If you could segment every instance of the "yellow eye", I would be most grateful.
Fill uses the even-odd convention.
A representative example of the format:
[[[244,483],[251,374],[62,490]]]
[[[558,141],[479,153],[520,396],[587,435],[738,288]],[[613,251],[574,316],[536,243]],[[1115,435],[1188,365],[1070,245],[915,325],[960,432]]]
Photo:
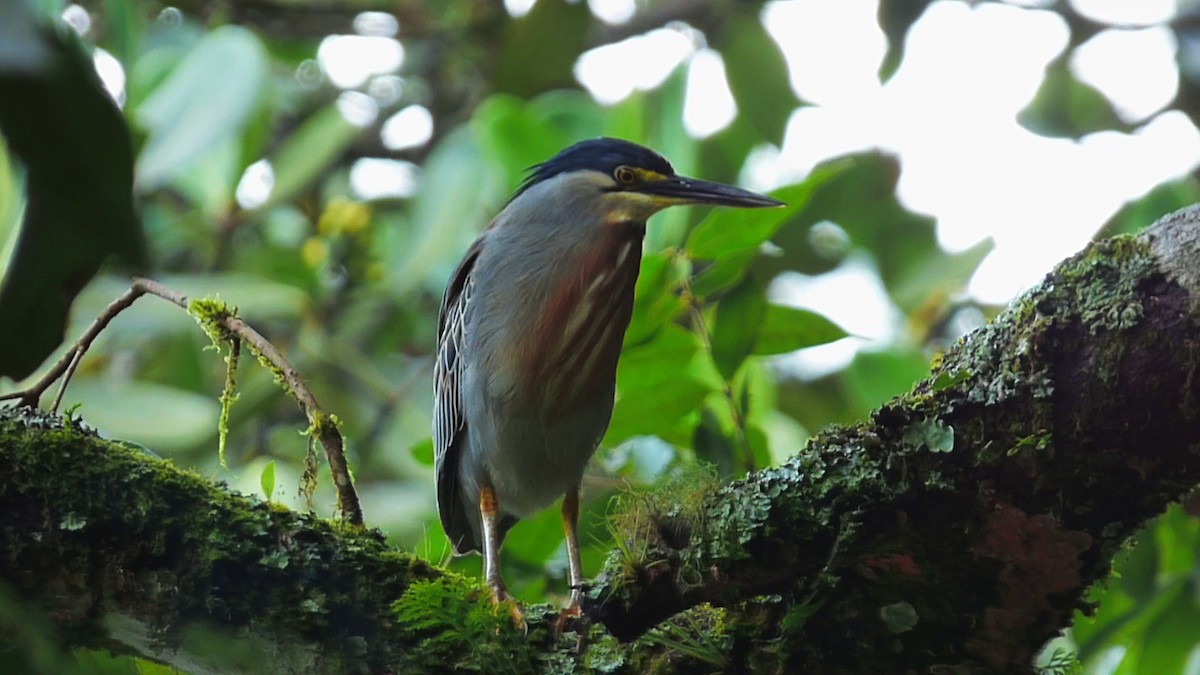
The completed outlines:
[[[633,185],[637,179],[635,171],[631,168],[627,166],[618,166],[615,170],[613,175],[618,184],[625,186]]]

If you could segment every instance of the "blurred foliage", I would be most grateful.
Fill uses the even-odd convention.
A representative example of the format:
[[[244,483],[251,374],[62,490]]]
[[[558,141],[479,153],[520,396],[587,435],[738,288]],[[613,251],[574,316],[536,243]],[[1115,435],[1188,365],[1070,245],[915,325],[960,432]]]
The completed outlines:
[[[1104,672],[1119,675],[1138,673],[1194,673],[1200,666],[1200,652],[1196,635],[1200,622],[1200,577],[1196,571],[1200,562],[1200,520],[1179,506],[1174,506],[1130,542],[1114,564],[1119,572],[1102,587],[1094,589],[1089,600],[1100,603],[1093,616],[1078,615],[1070,635],[1077,646],[1079,658],[1088,672]]]
[[[351,34],[376,3],[228,3],[113,0],[84,4],[91,23],[83,39],[116,58],[125,77],[120,124],[64,25],[62,1],[40,0],[45,25],[0,20],[0,123],[8,146],[0,158],[0,247],[8,272],[0,299],[0,356],[7,372],[23,375],[61,340],[55,316],[110,252],[138,262],[137,212],[160,280],[184,293],[227,300],[286,353],[328,410],[340,417],[367,518],[403,547],[476,574],[479,558],[451,559],[434,510],[430,432],[431,361],[441,289],[462,252],[505,202],[526,168],[578,139],[601,135],[625,137],[662,151],[681,173],[737,182],[752,150],[781,144],[786,122],[798,105],[781,51],[760,22],[762,3],[643,3],[627,23],[613,26],[594,18],[583,1],[539,0],[524,18],[513,19],[491,0],[392,3],[405,57],[398,71],[375,73],[354,86],[336,87],[315,59],[325,36]],[[622,360],[613,422],[586,477],[581,531],[585,572],[595,572],[613,543],[608,501],[708,462],[722,480],[788,457],[813,430],[854,421],[928,372],[929,358],[995,309],[975,306],[962,290],[992,245],[987,240],[954,255],[938,247],[934,219],[910,211],[895,197],[900,161],[873,150],[829,160],[798,183],[772,191],[789,206],[772,212],[674,209],[652,220]],[[303,417],[265,371],[248,359],[238,374],[238,401],[231,412],[227,469],[217,463],[217,420],[225,367],[188,315],[148,298],[113,321],[86,357],[64,401],[108,436],[139,443],[241,490],[297,508],[305,445]],[[1074,650],[1098,672],[1176,672],[1200,643],[1196,520],[1175,510],[1142,535],[1107,588],[1095,590],[1101,610],[1058,643],[1057,665]],[[686,62],[656,87],[607,106],[595,102],[574,80],[572,68],[583,51],[662,27],[672,21],[686,21],[721,58],[739,114],[729,126],[702,140],[688,136],[681,122],[686,87]],[[1073,32],[1069,49],[1048,68],[1046,82],[1019,120],[1036,133],[1065,137],[1137,127],[1067,69],[1071,50],[1103,27],[1056,3]],[[789,305],[780,278],[816,278],[852,262],[875,272],[897,324],[889,339],[868,345],[817,312]],[[512,530],[503,553],[504,575],[518,598],[535,600],[566,595],[566,560],[557,509],[549,509]],[[1126,206],[1104,227],[1104,234],[1131,231],[1200,197],[1195,177],[1186,177]],[[929,3],[883,0],[878,20],[890,43],[880,74],[889,78],[903,59],[907,31]],[[1168,26],[1180,37],[1181,111],[1200,116],[1191,3]],[[112,270],[88,283],[70,310],[70,340],[128,283]],[[393,114],[415,105],[430,111],[431,137],[391,151],[380,134]],[[845,339],[861,346],[850,361],[818,375],[796,365],[793,352]],[[375,161],[417,182],[379,198],[356,189],[356,175]],[[83,653],[80,668],[92,672],[156,672],[156,666]],[[62,665],[38,643],[0,656],[37,670]],[[58,97],[31,108],[9,93],[31,82]],[[29,81],[11,77],[31,57],[50,59]],[[0,644],[19,643],[24,635],[8,620]],[[330,513],[333,493],[322,484],[317,509]],[[43,314],[13,313],[10,295]],[[136,159],[136,182],[130,186],[130,149]],[[66,291],[43,303],[45,289]],[[133,194],[133,204],[105,198]]]
[[[145,256],[143,236],[131,199],[133,163],[127,127],[112,99],[106,94],[84,48],[71,30],[39,19],[23,2],[0,3],[0,125],[9,151],[24,164],[25,203],[14,255],[3,264],[7,270],[0,288],[0,375],[21,378],[30,374],[62,338],[71,301],[111,253],[121,256],[128,264],[143,264]],[[77,242],[63,247],[60,242]]]

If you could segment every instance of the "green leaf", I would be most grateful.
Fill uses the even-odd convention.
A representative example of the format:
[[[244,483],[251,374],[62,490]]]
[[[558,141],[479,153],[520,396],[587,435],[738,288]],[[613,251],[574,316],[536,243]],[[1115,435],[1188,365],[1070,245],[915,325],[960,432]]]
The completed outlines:
[[[465,127],[460,127],[445,136],[425,162],[421,189],[412,201],[407,217],[411,226],[386,228],[379,239],[380,256],[389,270],[387,282],[395,294],[422,283],[439,293],[463,252],[502,204],[506,188],[503,175],[491,162],[485,161],[475,134]]]
[[[670,160],[675,170],[682,175],[691,175],[697,170],[699,150],[697,143],[689,135],[681,122],[686,95],[687,69],[682,63],[666,80],[660,88],[645,95],[644,102],[645,144],[655,149]],[[685,239],[693,207],[674,207],[660,212],[652,218],[648,226],[644,246],[647,251],[656,251],[681,247]]]
[[[928,359],[918,350],[893,349],[875,352],[859,352],[845,372],[846,384],[864,410],[871,410],[888,400],[909,390],[912,385],[929,374]]]
[[[912,25],[923,13],[930,0],[889,0],[878,5],[878,22],[888,41],[888,48],[879,70],[880,80],[885,82],[894,74],[903,59],[908,32]]]
[[[802,182],[773,191],[770,196],[784,202],[786,206],[770,209],[715,209],[702,221],[698,224],[687,239],[686,250],[691,257],[706,260],[714,259],[754,250],[773,236],[778,229],[806,206],[814,190],[841,170],[838,164],[827,164],[818,168]]]
[[[121,63],[131,63],[137,59],[140,37],[146,30],[146,19],[133,0],[103,0],[102,8],[97,8],[97,13],[103,13],[105,29],[106,47]]]
[[[878,151],[871,151],[842,157],[817,167],[814,173],[837,170],[812,193],[805,209],[795,217],[795,225],[780,230],[772,240],[782,249],[782,256],[760,260],[756,267],[762,273],[777,273],[786,269],[812,274],[829,271],[829,259],[815,250],[810,239],[812,226],[826,221],[841,228],[853,248],[867,251],[874,257],[880,277],[894,302],[910,317],[920,310],[931,316],[962,288],[991,248],[991,240],[984,240],[967,250],[956,254],[946,253],[938,244],[934,218],[908,211],[895,195],[901,165],[896,158]]]
[[[1150,527],[1159,556],[1158,577],[1177,574],[1188,575],[1196,567],[1198,554],[1200,554],[1200,520],[1189,513],[1178,505],[1173,505]]]
[[[527,98],[550,89],[577,86],[573,74],[573,67],[579,54],[585,49],[591,15],[585,3],[562,0],[539,0],[523,18],[505,23],[505,30],[496,55],[493,70],[496,90]]]
[[[1088,601],[1099,603],[1093,617],[1076,613],[1071,635],[1078,647],[1080,659],[1090,666],[1104,657],[1113,646],[1121,646],[1127,650],[1118,672],[1184,672],[1180,667],[1171,665],[1185,649],[1200,642],[1200,622],[1194,616],[1200,606],[1194,575],[1197,542],[1200,535],[1200,522],[1176,505],[1139,532],[1117,556],[1113,563],[1114,572],[1106,582],[1092,587]]]
[[[745,431],[746,440],[751,456],[755,470],[770,466],[773,462],[768,434],[758,421],[752,420],[747,423]]]
[[[745,276],[749,264],[758,256],[758,252],[752,249],[737,253],[723,256],[707,264],[696,276],[692,281],[691,286],[692,293],[701,298],[708,297],[722,292],[740,282]]]
[[[907,266],[898,270],[888,286],[889,293],[894,301],[911,315],[931,298],[944,302],[968,282],[984,259],[994,248],[994,241],[989,237],[958,253],[947,253],[934,243],[925,252],[922,258],[912,258]]]
[[[945,390],[968,379],[971,375],[970,371],[964,369],[952,374],[947,371],[943,371],[938,374],[931,386],[933,391],[938,392]]]
[[[64,408],[81,403],[80,416],[107,436],[129,440],[160,451],[181,450],[212,442],[216,434],[219,408],[215,395],[204,395],[150,382],[75,377],[64,396]]]
[[[1183,673],[1191,655],[1200,643],[1200,604],[1196,601],[1200,593],[1195,580],[1182,577],[1177,580],[1181,590],[1173,595],[1172,602],[1163,606],[1153,622],[1147,625],[1143,633],[1144,644],[1137,664],[1139,673]]]
[[[1078,139],[1088,134],[1108,130],[1130,131],[1133,126],[1121,121],[1111,103],[1100,91],[1076,78],[1069,65],[1072,50],[1066,50],[1060,57],[1047,66],[1046,76],[1030,104],[1018,113],[1017,122],[1036,134],[1049,137]]]
[[[518,527],[513,528],[505,539],[505,553],[530,564],[539,565],[545,563],[562,544],[564,539],[561,516],[557,508],[547,508],[530,517],[521,520]]]
[[[732,431],[732,423],[724,424],[722,419],[729,417],[727,401],[721,396],[718,403],[711,403],[702,409],[699,423],[694,432],[691,445],[698,461],[714,466],[721,477],[728,479],[734,476],[738,469],[736,462],[738,451],[730,437]],[[719,411],[713,408],[718,406],[724,410]]]
[[[669,252],[647,253],[642,260],[636,285],[633,317],[624,339],[624,345],[636,345],[652,337],[659,328],[679,314],[684,308],[684,303],[678,291],[690,268],[689,262],[685,258]]]
[[[546,92],[529,102],[526,107],[543,124],[553,129],[568,142],[612,134],[608,129],[614,122],[611,110],[600,106],[586,93],[577,89],[560,89]]]
[[[276,462],[273,459],[264,466],[260,476],[260,483],[265,497],[267,501],[271,501],[276,485]]]
[[[339,159],[347,147],[363,132],[346,120],[336,106],[331,104],[314,112],[288,137],[275,155],[270,158],[275,180],[271,195],[264,207],[288,201],[307,188],[314,180]]]
[[[612,446],[631,436],[649,434],[663,435],[671,426],[699,408],[706,396],[722,387],[722,381],[696,335],[678,326],[667,323],[652,341],[624,350],[618,366],[617,381],[617,397],[611,424],[604,441],[605,445]]]
[[[718,46],[724,61],[728,83],[738,107],[738,115],[746,117],[754,129],[767,141],[776,145],[782,145],[784,130],[792,112],[801,103],[792,91],[787,63],[777,43],[766,31],[757,14],[759,8],[756,6],[735,11],[725,20]]]
[[[423,440],[411,446],[410,452],[414,460],[419,464],[430,467],[434,466],[435,462],[435,450],[432,437]]]
[[[506,95],[493,95],[480,104],[473,115],[470,125],[479,146],[485,155],[503,168],[508,177],[509,187],[515,188],[528,168],[549,158],[570,143],[571,139],[554,128],[537,114],[535,109],[514,96]]]
[[[846,331],[823,315],[808,310],[777,304],[770,304],[766,308],[754,347],[753,353],[760,355],[783,354],[805,348],[833,342],[848,336]]]
[[[766,142],[765,138],[744,114],[739,114],[727,127],[704,139],[698,143],[699,149],[698,165],[700,175],[709,180],[728,183],[736,183],[739,178],[739,173],[751,151]]]
[[[762,285],[752,278],[747,278],[723,297],[717,305],[711,333],[712,356],[719,371],[725,379],[730,379],[753,350],[758,337],[759,328],[767,308],[767,302]]]
[[[122,115],[101,84],[90,59],[72,32],[40,23],[24,2],[0,2],[0,130],[11,153],[25,165],[26,204],[18,240],[0,286],[0,373],[20,380],[30,374],[62,340],[69,307],[76,295],[111,254],[128,264],[143,266],[146,256],[140,221],[132,202],[133,168],[131,140]]]
[[[1177,180],[1159,185],[1143,196],[1128,202],[1098,230],[1093,239],[1101,239],[1123,234],[1131,234],[1139,232],[1163,216],[1196,203],[1200,201],[1200,183],[1194,175],[1188,175]]]
[[[205,217],[215,221],[221,218],[228,210],[234,198],[237,182],[240,177],[237,155],[236,138],[230,137],[217,143],[206,153],[200,156],[188,169],[177,176],[172,182],[172,188],[176,190]],[[156,237],[155,242],[161,246]]]
[[[0,134],[0,277],[2,277],[15,244],[24,208],[23,182],[18,174],[18,168],[15,163],[15,158],[10,156],[2,134]]]
[[[72,655],[77,670],[66,672],[81,673],[89,673],[93,675],[166,675],[167,671],[164,666],[155,665],[162,670],[144,668],[149,662],[127,656],[116,656],[106,651],[74,649]]]
[[[216,144],[240,133],[254,110],[266,81],[267,70],[266,51],[259,39],[249,30],[236,26],[225,26],[208,33],[187,55],[172,74],[146,100],[136,112],[137,120],[150,132],[139,159],[138,184],[144,189],[154,189],[168,182],[190,167]]]

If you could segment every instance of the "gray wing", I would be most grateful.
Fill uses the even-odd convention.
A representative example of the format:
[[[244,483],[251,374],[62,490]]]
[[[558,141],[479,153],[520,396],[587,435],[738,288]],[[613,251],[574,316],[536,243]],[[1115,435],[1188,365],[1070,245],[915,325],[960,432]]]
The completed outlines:
[[[458,470],[462,445],[466,442],[467,426],[463,408],[461,386],[464,363],[461,357],[466,310],[470,302],[474,284],[472,276],[473,268],[481,249],[481,238],[473,244],[453,274],[444,295],[438,322],[438,344],[434,367],[435,393],[433,428],[437,503],[442,525],[457,555],[480,549],[464,507],[458,476]]]

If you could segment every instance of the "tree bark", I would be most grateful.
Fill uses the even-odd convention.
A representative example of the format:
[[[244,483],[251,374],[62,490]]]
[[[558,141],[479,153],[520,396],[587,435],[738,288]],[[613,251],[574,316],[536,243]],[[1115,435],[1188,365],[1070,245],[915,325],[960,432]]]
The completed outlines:
[[[0,416],[0,579],[15,597],[50,616],[64,643],[141,654],[195,672],[407,672],[419,669],[737,672],[1027,672],[1040,645],[1069,623],[1090,584],[1106,576],[1114,553],[1138,527],[1200,483],[1200,207],[1167,216],[1141,235],[1100,241],[1064,262],[992,323],[966,337],[936,361],[931,376],[854,427],[828,429],[785,464],[718,488],[700,482],[690,491],[634,501],[617,522],[621,543],[588,593],[587,612],[596,623],[555,634],[549,608],[527,607],[528,635],[517,633],[503,614],[493,613],[475,584],[384,546],[382,537],[241,497],[123,444],[101,440],[73,421],[14,411]]]

